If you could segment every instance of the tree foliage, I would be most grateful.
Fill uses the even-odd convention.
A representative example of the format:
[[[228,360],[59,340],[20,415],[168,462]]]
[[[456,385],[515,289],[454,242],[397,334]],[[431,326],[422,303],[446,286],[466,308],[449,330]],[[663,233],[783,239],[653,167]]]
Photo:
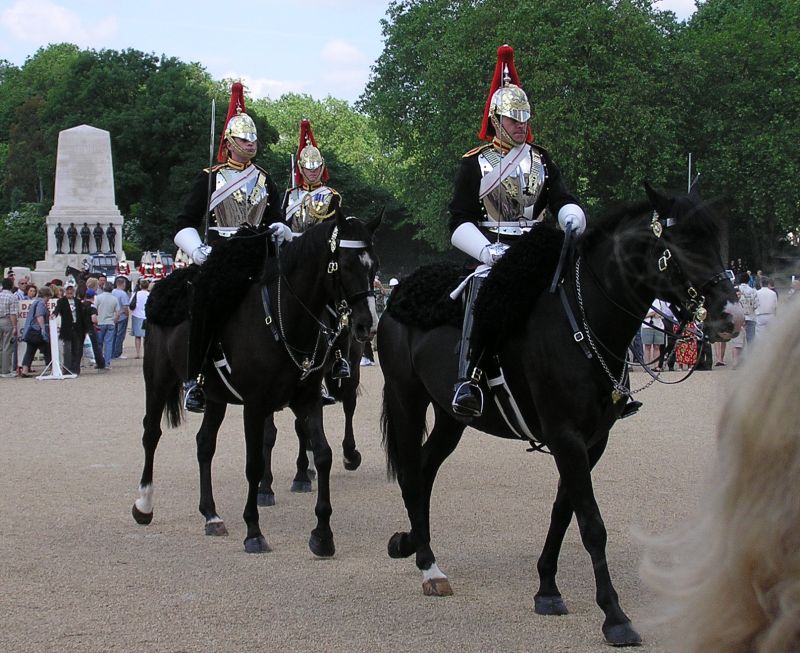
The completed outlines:
[[[367,218],[386,206],[391,224],[402,227],[402,244],[389,238],[385,258],[398,267],[427,254],[408,242],[412,232],[421,242],[447,248],[446,221],[454,175],[461,155],[475,146],[499,44],[508,43],[515,47],[517,68],[533,105],[535,141],[549,150],[590,215],[642,193],[642,180],[679,191],[686,188],[686,156],[691,152],[700,170],[703,195],[717,197],[730,228],[731,253],[760,268],[788,249],[775,243],[799,241],[800,191],[795,181],[800,171],[800,79],[800,3],[775,0],[705,0],[689,23],[678,23],[673,14],[656,10],[649,0],[393,0],[382,24],[385,45],[359,104],[354,108],[342,100],[290,94],[275,100],[248,100],[247,107],[256,122],[261,143],[256,161],[271,171],[280,190],[290,185],[290,157],[297,149],[299,119],[309,118],[347,212]],[[32,263],[44,249],[27,251],[12,231],[31,228],[52,205],[58,132],[85,123],[111,132],[117,204],[125,217],[124,242],[145,249],[171,246],[174,218],[196,172],[209,164],[211,99],[216,100],[214,154],[227,108],[231,80],[215,80],[198,64],[132,50],[83,50],[68,43],[41,48],[20,67],[0,60],[0,216],[9,216],[0,228],[1,255],[16,253]]]
[[[685,98],[687,148],[696,153],[704,192],[721,197],[730,220],[731,251],[759,267],[782,251],[781,243],[791,233],[795,238],[800,232],[800,187],[797,183],[800,167],[800,37],[800,4],[777,0],[708,0],[700,8],[679,42],[682,58],[681,78],[687,80]]]
[[[499,45],[507,42],[515,48],[517,68],[532,104],[535,141],[549,149],[591,215],[623,200],[642,195],[642,179],[680,191],[686,188],[686,157],[690,151],[700,163],[705,194],[724,197],[736,249],[744,247],[742,233],[762,248],[779,234],[797,230],[798,103],[798,4],[767,0],[707,0],[688,24],[678,23],[672,13],[655,10],[650,0],[394,0],[383,23],[384,47],[359,106],[373,118],[378,134],[400,154],[395,173],[400,180],[400,194],[424,236],[445,243],[446,209],[459,156],[475,146]]]
[[[8,267],[14,265],[32,266],[42,255],[46,248],[45,214],[47,207],[34,203],[19,204],[15,210],[6,213],[0,217],[0,266],[4,270]]]

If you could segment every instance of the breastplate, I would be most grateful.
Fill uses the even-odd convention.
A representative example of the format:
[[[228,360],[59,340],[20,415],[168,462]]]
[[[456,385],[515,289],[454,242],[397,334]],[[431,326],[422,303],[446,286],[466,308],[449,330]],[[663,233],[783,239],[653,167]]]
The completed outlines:
[[[546,174],[541,155],[534,148],[530,148],[529,156],[522,159],[517,167],[503,179],[501,183],[483,199],[487,215],[492,220],[499,222],[531,221],[539,217],[533,214],[534,208],[542,192],[546,178]],[[485,176],[495,168],[501,165],[503,157],[496,149],[489,148],[477,155],[482,177]]]
[[[330,209],[334,193],[332,189],[326,186],[322,186],[309,191],[302,188],[295,188],[290,193],[286,218],[293,232],[300,233],[331,216]]]
[[[268,191],[266,184],[266,176],[264,172],[260,172],[234,191],[214,208],[214,215],[216,226],[237,228],[246,222],[254,226],[259,225],[267,205]],[[220,168],[216,174],[216,189],[220,188],[242,176],[243,172],[226,168]]]

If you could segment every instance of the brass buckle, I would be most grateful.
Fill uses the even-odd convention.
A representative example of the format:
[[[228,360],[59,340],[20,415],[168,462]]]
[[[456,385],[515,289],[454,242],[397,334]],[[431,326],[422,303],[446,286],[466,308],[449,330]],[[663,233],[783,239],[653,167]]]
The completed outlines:
[[[658,265],[659,271],[663,272],[667,269],[668,263],[671,258],[671,253],[669,249],[665,249],[663,254],[658,260]]]

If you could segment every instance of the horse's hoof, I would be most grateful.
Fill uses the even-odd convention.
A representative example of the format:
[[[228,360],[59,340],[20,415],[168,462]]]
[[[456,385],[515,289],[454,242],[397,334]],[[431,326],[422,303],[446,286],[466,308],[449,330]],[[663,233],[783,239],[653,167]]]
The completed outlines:
[[[534,600],[535,604],[535,613],[541,615],[553,616],[554,615],[566,615],[569,613],[566,605],[563,599],[560,595],[550,596],[543,596],[537,595]]]
[[[228,532],[223,521],[217,521],[215,522],[206,522],[205,527],[205,536],[227,536]]]
[[[260,507],[269,507],[275,505],[275,497],[274,493],[259,492],[257,496],[257,505]]]
[[[623,647],[626,646],[640,646],[642,642],[641,637],[632,626],[631,622],[629,621],[622,624],[618,624],[613,626],[603,626],[603,632],[607,643],[613,646]]]
[[[134,519],[138,524],[142,525],[146,525],[152,523],[153,514],[152,512],[148,513],[144,513],[139,510],[135,504],[134,504],[132,508],[132,515]]]
[[[244,542],[245,551],[248,553],[266,553],[271,551],[271,550],[264,536],[259,536],[245,539]]]
[[[300,481],[294,480],[291,486],[290,491],[294,493],[308,493],[312,491],[312,485],[310,481]]]
[[[354,471],[358,469],[362,461],[362,457],[359,451],[355,450],[350,454],[345,454],[343,458],[343,462],[344,468],[348,471]]]
[[[335,552],[335,547],[332,535],[321,536],[313,530],[309,542],[309,547],[313,554],[319,557],[326,558],[332,557]]]
[[[448,578],[431,578],[423,582],[423,594],[426,596],[437,596],[441,597],[448,596],[452,596],[453,592],[450,584]]]
[[[391,558],[399,559],[400,558],[406,558],[415,553],[416,549],[411,541],[408,533],[404,533],[396,532],[390,539],[387,546],[388,554]]]

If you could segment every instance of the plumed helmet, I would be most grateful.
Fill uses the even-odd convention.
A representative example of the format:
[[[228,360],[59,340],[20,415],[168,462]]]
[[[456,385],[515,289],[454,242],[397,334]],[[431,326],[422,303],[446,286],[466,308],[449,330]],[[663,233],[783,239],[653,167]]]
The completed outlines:
[[[225,138],[240,138],[252,142],[257,141],[257,132],[255,124],[250,116],[244,113],[239,113],[232,117],[228,123],[225,133]]]
[[[492,96],[490,103],[490,114],[497,117],[506,116],[520,122],[527,122],[531,116],[531,111],[529,102],[526,94],[520,87],[513,84],[509,84],[498,89]]]
[[[318,147],[312,130],[310,121],[307,118],[300,121],[300,129],[295,172],[295,183],[298,187],[309,181],[305,177],[304,170],[314,170],[322,168],[322,173],[319,179],[319,183],[326,183],[329,179],[329,173],[323,157]]]
[[[499,133],[501,118],[505,116],[524,123],[531,118],[531,108],[527,95],[521,87],[520,80],[514,62],[514,49],[507,45],[501,45],[497,51],[497,60],[492,81],[484,110],[484,115],[479,138],[491,142],[496,136],[505,141],[508,135]],[[529,127],[526,141],[533,142],[533,136]]]
[[[232,86],[228,110],[217,155],[217,160],[224,163],[227,159],[227,149],[232,148],[242,155],[248,158],[252,155],[243,151],[235,142],[233,138],[240,138],[252,142],[257,142],[257,132],[255,124],[251,117],[246,113],[243,86],[240,82],[235,82]]]
[[[324,160],[318,148],[312,145],[308,145],[302,149],[298,158],[298,165],[303,168],[309,170],[314,170],[323,166],[324,166]]]

